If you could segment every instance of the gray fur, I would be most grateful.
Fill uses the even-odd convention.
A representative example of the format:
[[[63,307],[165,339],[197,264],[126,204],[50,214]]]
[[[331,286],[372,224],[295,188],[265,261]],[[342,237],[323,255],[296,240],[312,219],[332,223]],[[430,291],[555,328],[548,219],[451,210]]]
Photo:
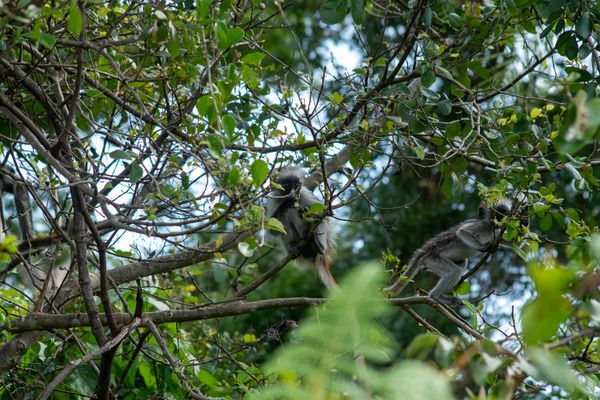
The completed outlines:
[[[413,279],[420,270],[426,269],[441,277],[430,292],[430,296],[437,301],[447,304],[460,302],[454,297],[446,294],[459,282],[462,275],[468,264],[468,260],[480,253],[488,252],[501,233],[500,227],[493,222],[499,221],[510,213],[511,207],[508,201],[503,200],[497,203],[491,208],[482,205],[479,210],[479,218],[466,220],[435,236],[415,252],[408,263],[408,267],[397,282],[384,290],[395,295],[402,291],[409,281]]]
[[[329,271],[330,260],[334,252],[335,239],[329,216],[319,221],[307,221],[305,215],[306,211],[311,205],[322,202],[309,190],[302,186],[304,179],[304,174],[301,169],[294,167],[284,167],[278,172],[275,182],[281,185],[288,185],[270,192],[267,207],[267,216],[277,218],[285,228],[286,234],[277,233],[273,234],[280,238],[288,252],[299,251],[299,258],[314,265],[319,278],[327,288],[334,288],[337,284]]]

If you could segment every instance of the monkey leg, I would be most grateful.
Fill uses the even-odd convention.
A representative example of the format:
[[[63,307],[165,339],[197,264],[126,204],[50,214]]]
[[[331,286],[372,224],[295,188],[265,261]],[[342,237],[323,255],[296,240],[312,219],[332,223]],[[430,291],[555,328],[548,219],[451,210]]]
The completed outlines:
[[[462,275],[462,268],[447,258],[439,257],[428,264],[427,269],[441,277],[435,286],[430,292],[430,297],[441,303],[448,304],[459,304],[460,302],[456,297],[446,294],[449,291],[459,282]]]

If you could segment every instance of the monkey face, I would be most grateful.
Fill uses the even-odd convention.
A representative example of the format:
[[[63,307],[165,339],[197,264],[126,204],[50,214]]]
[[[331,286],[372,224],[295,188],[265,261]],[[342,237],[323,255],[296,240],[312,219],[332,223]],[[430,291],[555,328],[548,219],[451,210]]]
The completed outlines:
[[[297,177],[293,176],[287,176],[282,179],[277,181],[278,184],[282,186],[282,194],[285,196],[290,196],[296,198],[298,198],[301,187],[301,182]]]
[[[510,219],[511,211],[510,205],[503,202],[496,202],[490,207],[486,202],[482,202],[479,208],[478,218],[481,220],[488,221],[496,225],[500,225],[502,221],[505,217]]]
[[[506,206],[503,204],[497,204],[493,209],[493,220],[497,223],[501,222],[502,221],[504,217],[508,217],[510,213],[510,209]]]

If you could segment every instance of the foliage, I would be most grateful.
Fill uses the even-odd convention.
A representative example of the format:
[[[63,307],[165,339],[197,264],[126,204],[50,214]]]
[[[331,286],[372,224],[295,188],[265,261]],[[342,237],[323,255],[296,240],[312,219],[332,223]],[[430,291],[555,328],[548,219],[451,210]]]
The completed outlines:
[[[304,398],[408,397],[400,388],[412,386],[411,396],[442,398],[435,390],[451,390],[454,398],[597,398],[600,316],[598,223],[600,106],[600,11],[594,3],[571,0],[522,0],[443,2],[374,0],[103,2],[87,0],[41,2],[5,1],[0,9],[0,231],[0,398],[88,397],[237,398],[304,394]],[[377,259],[388,280],[404,266],[416,248],[434,234],[475,215],[479,200],[494,201],[505,195],[522,202],[531,223],[526,227],[516,215],[506,220],[503,246],[457,290],[465,306],[452,312],[422,296],[408,296],[389,309],[375,293],[383,278],[364,262]],[[298,164],[307,170],[306,187],[319,192],[324,202],[309,213],[332,215],[340,237],[333,272],[336,277],[348,275],[347,289],[332,293],[332,301],[323,305],[323,289],[312,272],[283,265],[284,256],[267,234],[285,230],[278,221],[264,214],[273,171],[285,164]],[[431,277],[421,273],[412,287],[431,288]]]
[[[416,336],[403,353],[406,360],[391,365],[393,345],[389,335],[377,321],[388,316],[390,307],[379,294],[381,268],[375,265],[366,265],[353,270],[342,284],[341,289],[332,292],[330,302],[313,310],[300,325],[295,336],[296,342],[282,347],[272,356],[266,370],[278,377],[278,382],[253,395],[250,399],[325,399],[342,397],[352,399],[376,398],[387,399],[452,399],[453,395],[446,379],[458,368],[465,370],[465,376],[453,376],[456,385],[475,388],[484,384],[490,385],[489,398],[509,398],[514,390],[515,382],[522,380],[521,370],[525,370],[540,383],[544,381],[556,384],[569,391],[571,398],[593,398],[598,379],[592,379],[581,383],[560,354],[535,346],[528,347],[527,359],[519,357],[486,340],[470,344],[462,340],[450,341],[443,337],[429,333]]]
[[[280,377],[280,383],[253,395],[251,399],[326,399],[340,396],[356,399],[375,397],[381,398],[448,399],[452,397],[450,389],[443,376],[421,362],[407,361],[390,368],[382,369],[381,364],[390,361],[392,347],[388,335],[376,320],[385,317],[388,306],[377,290],[381,285],[381,269],[374,265],[366,265],[357,269],[345,279],[340,289],[331,292],[331,302],[314,309],[299,327],[295,337],[299,342],[282,347],[274,354],[266,369]]]

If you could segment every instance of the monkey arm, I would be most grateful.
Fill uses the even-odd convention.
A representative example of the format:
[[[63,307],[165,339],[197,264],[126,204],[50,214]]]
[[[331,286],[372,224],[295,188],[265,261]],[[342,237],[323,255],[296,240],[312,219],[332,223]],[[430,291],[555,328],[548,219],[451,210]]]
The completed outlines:
[[[456,236],[465,244],[470,247],[474,248],[481,252],[488,252],[493,244],[488,241],[483,242],[479,240],[477,236],[472,230],[472,223],[459,228],[456,232]]]

